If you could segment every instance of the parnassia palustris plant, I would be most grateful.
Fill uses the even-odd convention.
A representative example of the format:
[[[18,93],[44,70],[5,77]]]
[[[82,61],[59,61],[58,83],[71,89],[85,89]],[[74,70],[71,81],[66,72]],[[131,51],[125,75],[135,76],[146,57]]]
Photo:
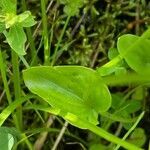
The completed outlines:
[[[39,96],[49,104],[54,109],[58,112],[53,114],[59,115],[72,124],[80,128],[85,128],[90,130],[108,140],[115,143],[119,144],[124,147],[128,149],[134,149],[141,150],[137,147],[116,137],[103,129],[96,126],[98,123],[98,114],[104,113],[110,108],[111,104],[111,96],[109,91],[106,85],[105,85],[98,72],[88,68],[79,66],[57,66],[53,67],[47,66],[43,66],[39,67],[33,67],[23,71],[23,77],[26,85],[30,91]]]

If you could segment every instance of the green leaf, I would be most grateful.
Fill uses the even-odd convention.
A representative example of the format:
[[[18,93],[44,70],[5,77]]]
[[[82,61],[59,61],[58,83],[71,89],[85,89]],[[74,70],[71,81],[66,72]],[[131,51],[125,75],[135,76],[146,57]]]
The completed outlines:
[[[145,144],[146,140],[146,136],[143,129],[141,128],[136,128],[132,134],[131,135],[129,139],[128,138],[128,142],[132,143],[140,147],[141,147]]]
[[[110,106],[111,98],[110,99],[110,94],[106,85],[105,85],[97,72],[91,69],[85,67],[77,66],[57,66],[56,69],[57,70],[69,80],[72,82],[68,81],[73,84],[69,87],[74,90],[74,92],[78,95],[83,99],[85,104],[90,107],[95,109],[98,112],[103,112],[107,111]],[[86,91],[84,92],[81,90],[85,89]]]
[[[60,3],[65,5],[64,10],[65,13],[69,16],[73,16],[78,15],[79,11],[80,8],[83,7],[83,6],[86,1],[82,0],[74,0],[76,1],[68,0],[59,0]]]
[[[146,39],[142,37],[140,37],[133,35],[127,34],[122,36],[121,36],[118,40],[117,44],[118,50],[120,54],[126,61],[131,68],[137,72],[141,74],[143,74],[148,71],[150,71],[150,53],[149,49],[150,45],[150,40]]]
[[[32,96],[26,96],[22,98],[18,99],[14,101],[0,113],[0,125],[1,127],[4,122],[15,109],[24,102],[28,99],[33,98],[33,94]]]
[[[74,116],[81,118],[90,122],[96,124],[97,122],[98,113],[101,112],[107,111],[111,104],[111,99],[110,94],[107,88],[103,83],[99,76],[94,70],[83,67],[75,66],[60,66],[58,67],[35,67],[28,69],[23,72],[24,80],[27,87],[34,93],[38,95],[44,99],[46,101],[53,107],[59,109],[61,109],[62,113],[62,117],[63,116],[67,117]]]
[[[36,24],[36,21],[34,19],[35,17],[31,15],[31,12],[30,11],[26,11],[22,13],[23,14],[18,15],[18,19],[17,22],[22,23],[20,24],[24,27],[30,27]]]
[[[141,102],[136,100],[129,100],[124,103],[125,109],[123,110],[130,114],[135,112],[139,110],[141,107]]]
[[[15,0],[0,0],[0,6],[5,13],[11,13],[15,14],[16,12],[16,5]]]
[[[5,24],[7,29],[12,27],[16,25],[16,26],[19,25],[23,27],[29,27],[35,25],[36,21],[35,23],[34,16],[32,16],[30,11],[27,11],[23,12],[24,13],[18,15],[10,13],[7,13],[5,17]]]
[[[112,95],[112,107],[114,110],[118,110],[121,106],[122,104],[123,94],[121,93],[112,94],[114,93],[110,94]]]
[[[129,114],[133,113],[137,111],[141,108],[141,103],[140,101],[131,99],[132,100],[121,101],[124,99],[123,96],[123,95],[116,94],[112,94],[112,108],[117,111],[119,111],[120,114],[122,113],[120,111],[125,111]]]
[[[1,148],[0,149],[5,150],[11,150],[13,146],[18,140],[20,135],[19,134],[14,128],[2,127],[0,127],[0,146]]]
[[[108,52],[108,56],[109,60],[111,60],[117,56],[119,55],[119,53],[117,49],[118,48],[110,48]]]
[[[128,124],[131,123],[135,122],[137,118],[137,117],[132,118],[128,115],[129,116],[125,115],[124,114],[124,113],[125,112],[127,115],[127,113],[125,111],[124,111],[124,112],[123,112],[117,113],[116,114],[111,112],[112,113],[105,112],[100,115],[102,116],[109,119],[113,121],[121,122],[125,124],[127,124],[128,122]]]
[[[61,109],[50,107],[51,106],[39,105],[29,105],[31,106],[27,106],[23,109],[33,109],[42,111],[50,113],[56,115],[58,115],[62,117],[66,120],[71,124],[75,126],[80,128],[85,129],[87,128],[86,124],[82,124],[77,121],[80,119],[80,118],[73,114],[64,112],[64,111],[59,110]],[[97,116],[96,117],[97,119]],[[97,121],[96,122],[97,124]]]
[[[4,32],[6,39],[11,48],[19,55],[24,55],[26,54],[25,49],[26,36],[24,31],[22,27],[18,25],[15,25],[11,27],[8,33],[7,31],[5,32]]]
[[[112,94],[112,106],[113,110],[114,114],[111,115],[107,113],[104,114],[105,116],[111,118],[109,119],[113,118],[111,119],[122,122],[125,128],[127,128],[128,125],[130,127],[132,124],[131,123],[135,122],[136,118],[136,116],[131,118],[131,114],[136,112],[141,109],[141,102],[136,100],[131,100],[133,99],[129,100],[123,101],[124,98],[122,94]]]

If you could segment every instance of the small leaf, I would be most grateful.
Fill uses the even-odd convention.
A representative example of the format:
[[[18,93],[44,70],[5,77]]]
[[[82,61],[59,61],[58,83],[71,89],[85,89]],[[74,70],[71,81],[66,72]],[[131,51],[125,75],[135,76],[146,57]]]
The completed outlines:
[[[23,14],[18,15],[18,18],[17,22],[21,23],[23,27],[30,27],[36,24],[36,21],[34,19],[35,17],[31,15],[31,12],[30,11],[26,11],[22,13]]]
[[[9,31],[10,32],[4,32],[6,39],[11,48],[19,55],[24,55],[26,54],[25,49],[26,36],[24,31],[22,27],[18,25],[14,25],[16,26],[12,26]]]
[[[83,6],[85,2],[84,0],[80,1],[82,0],[74,0],[76,1],[68,0],[59,0],[60,3],[65,5],[64,10],[65,13],[69,16],[73,16],[78,15],[79,11],[80,8],[83,7]]]
[[[146,140],[146,136],[143,129],[141,128],[136,128],[133,132],[128,140],[129,142],[138,146],[141,147],[145,144]]]
[[[119,55],[119,53],[117,49],[118,48],[110,48],[108,52],[108,56],[109,60],[111,60],[117,56]]]

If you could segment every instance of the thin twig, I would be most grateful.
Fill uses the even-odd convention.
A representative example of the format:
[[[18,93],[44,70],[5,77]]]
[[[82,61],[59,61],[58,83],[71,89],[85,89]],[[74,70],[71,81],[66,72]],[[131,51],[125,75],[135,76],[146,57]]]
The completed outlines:
[[[57,147],[63,136],[63,134],[64,134],[67,127],[68,126],[68,122],[66,121],[63,126],[54,144],[51,150],[56,150]]]
[[[47,130],[46,132],[42,132],[39,137],[36,141],[34,145],[34,150],[42,150],[44,144],[46,140],[48,134]],[[46,124],[46,128],[49,128],[52,124],[54,121],[55,117],[50,115]]]
[[[122,140],[125,140],[131,133],[136,127],[143,117],[145,112],[143,111],[139,116],[137,120],[133,125],[123,137]],[[114,150],[118,150],[120,147],[119,143],[115,148]]]
[[[72,38],[75,34],[77,30],[82,22],[86,15],[86,13],[84,13],[75,26],[71,33]]]
[[[137,1],[136,12],[136,18],[135,16],[136,22],[136,27],[135,25],[136,34],[139,35],[140,23],[139,24],[140,16],[140,0]]]

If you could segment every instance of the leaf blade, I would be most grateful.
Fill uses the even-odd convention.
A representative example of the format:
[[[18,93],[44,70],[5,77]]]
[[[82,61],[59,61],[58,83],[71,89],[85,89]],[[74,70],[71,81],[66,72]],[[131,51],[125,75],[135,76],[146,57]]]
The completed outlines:
[[[24,55],[26,54],[25,49],[25,43],[27,39],[26,38],[25,31],[24,33],[23,27],[22,27],[18,25],[15,25],[11,27],[9,31],[10,32],[4,32],[4,34],[8,43],[13,50],[19,55]]]

